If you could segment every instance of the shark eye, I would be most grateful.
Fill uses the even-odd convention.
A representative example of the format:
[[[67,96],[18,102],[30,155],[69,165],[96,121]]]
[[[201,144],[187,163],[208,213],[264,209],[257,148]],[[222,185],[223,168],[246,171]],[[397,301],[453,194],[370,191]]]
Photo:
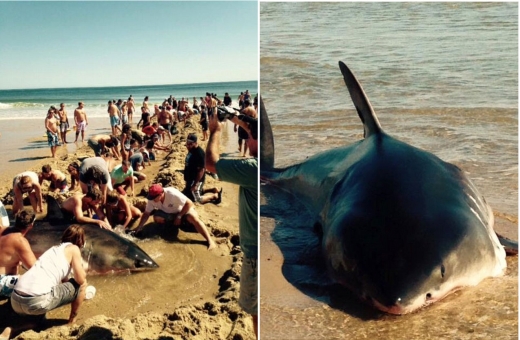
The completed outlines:
[[[445,274],[445,267],[442,263],[441,265],[441,269],[440,267],[441,271],[441,277],[444,278]]]
[[[430,300],[432,297],[431,293],[427,293],[426,296],[426,300]]]

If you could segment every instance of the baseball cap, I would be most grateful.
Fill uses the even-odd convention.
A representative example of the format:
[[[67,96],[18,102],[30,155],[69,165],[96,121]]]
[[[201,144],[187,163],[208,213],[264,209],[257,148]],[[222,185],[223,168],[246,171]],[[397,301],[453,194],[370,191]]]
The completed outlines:
[[[191,142],[196,143],[197,141],[197,136],[195,134],[191,133],[190,133],[187,138],[187,142]]]
[[[148,200],[152,200],[154,199],[163,193],[164,191],[163,187],[159,184],[153,184],[149,189],[147,197]]]

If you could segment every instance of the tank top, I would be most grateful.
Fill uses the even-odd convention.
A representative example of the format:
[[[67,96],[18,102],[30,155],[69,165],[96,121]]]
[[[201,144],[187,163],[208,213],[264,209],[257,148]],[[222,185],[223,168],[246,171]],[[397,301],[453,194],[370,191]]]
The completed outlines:
[[[72,244],[68,242],[50,248],[44,253],[43,253],[33,266],[24,274],[20,277],[14,289],[19,292],[34,296],[44,295],[50,292],[53,287],[61,283],[62,280],[68,277],[71,271],[71,267],[65,256],[64,249],[67,246]]]
[[[27,176],[29,176],[31,179],[33,184],[35,184],[39,183],[39,179],[37,174],[35,172],[29,171],[25,171],[15,176],[13,184],[14,184],[13,186],[18,184],[22,177]]]

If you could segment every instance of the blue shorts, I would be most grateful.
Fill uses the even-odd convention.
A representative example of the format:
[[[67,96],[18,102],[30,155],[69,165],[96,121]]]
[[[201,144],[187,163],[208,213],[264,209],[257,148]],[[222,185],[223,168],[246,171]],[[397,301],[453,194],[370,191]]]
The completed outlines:
[[[9,297],[13,291],[14,287],[18,280],[19,276],[17,275],[8,275],[0,274],[0,296],[5,296]]]
[[[51,147],[58,146],[59,144],[58,134],[51,133],[50,131],[47,131],[48,142],[48,146]]]
[[[110,119],[110,123],[112,127],[119,125],[119,117],[117,116],[111,116]]]
[[[11,306],[16,313],[22,315],[41,315],[46,313],[61,306],[72,303],[78,296],[80,286],[74,279],[70,279],[68,282],[62,283],[52,288],[49,293],[37,296],[25,296],[19,295],[15,290],[11,295]]]
[[[247,313],[251,315],[258,315],[258,300],[257,259],[251,259],[244,256],[242,266],[240,277],[240,293],[238,303],[243,310]]]

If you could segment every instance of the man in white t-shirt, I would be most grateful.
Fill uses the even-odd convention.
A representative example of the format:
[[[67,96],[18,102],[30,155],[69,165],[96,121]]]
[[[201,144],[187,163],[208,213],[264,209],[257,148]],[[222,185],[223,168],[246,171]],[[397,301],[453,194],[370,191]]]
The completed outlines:
[[[153,184],[149,189],[147,198],[148,200],[145,211],[141,217],[139,224],[134,233],[140,232],[151,214],[155,209],[154,218],[155,223],[173,223],[173,225],[178,227],[185,221],[193,225],[198,232],[208,241],[208,250],[214,249],[216,245],[205,225],[200,219],[194,207],[194,203],[178,190],[172,187],[163,188],[160,184]]]

